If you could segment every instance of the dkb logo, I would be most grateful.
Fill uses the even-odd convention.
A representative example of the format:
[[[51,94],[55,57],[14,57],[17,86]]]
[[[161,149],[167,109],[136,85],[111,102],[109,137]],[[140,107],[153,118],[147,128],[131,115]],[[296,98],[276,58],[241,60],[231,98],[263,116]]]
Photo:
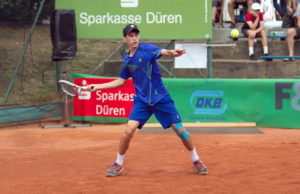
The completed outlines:
[[[138,0],[121,0],[121,7],[138,7]]]
[[[224,91],[211,91],[203,90],[199,90],[192,93],[190,100],[190,104],[194,109],[194,114],[198,114],[215,115],[219,115],[224,114],[227,108],[227,104],[224,99],[223,97],[224,95]]]

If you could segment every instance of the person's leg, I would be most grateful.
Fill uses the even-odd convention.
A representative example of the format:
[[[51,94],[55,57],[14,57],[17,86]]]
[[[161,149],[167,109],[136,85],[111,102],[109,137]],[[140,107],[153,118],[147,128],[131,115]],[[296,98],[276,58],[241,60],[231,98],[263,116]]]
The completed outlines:
[[[295,27],[300,27],[300,5],[298,2],[297,7],[293,15],[296,19],[296,23]]]
[[[296,35],[296,29],[294,28],[289,28],[287,32],[287,42],[289,54],[289,56],[294,56],[294,39]]]
[[[120,139],[119,146],[119,151],[117,155],[117,159],[106,173],[106,176],[109,177],[115,177],[121,175],[124,169],[123,166],[123,162],[125,155],[126,152],[129,147],[130,141],[132,138],[136,130],[140,124],[138,121],[130,120],[129,120],[127,124],[127,126],[123,134]]]
[[[256,36],[256,33],[252,30],[247,30],[248,44],[249,54],[249,58],[252,60],[256,60],[256,58],[254,54],[254,40]]]
[[[273,5],[276,10],[277,12],[278,10],[278,12],[282,18],[284,16],[287,14],[284,12],[284,7],[282,6],[283,2],[283,1],[280,2],[280,6],[277,1],[278,0],[273,0]],[[286,8],[285,9],[286,11]]]
[[[187,149],[188,151],[192,151],[194,148],[195,147],[192,141],[190,134],[186,131],[181,123],[173,123],[171,126],[174,131],[181,139],[184,145]]]
[[[273,5],[275,9],[279,12],[280,8],[279,4],[278,4],[277,0],[273,0]]]
[[[234,10],[235,2],[237,0],[229,0],[228,3],[228,11],[231,21],[231,25],[230,27],[234,28],[236,23],[234,14]]]
[[[296,27],[300,28],[300,16],[296,16]],[[297,5],[300,6],[300,4]]]
[[[120,139],[119,148],[119,153],[120,155],[124,155],[129,147],[130,141],[134,135],[134,134],[140,123],[138,121],[130,120],[129,120],[127,124],[127,126],[123,134]]]
[[[135,133],[137,128],[141,129],[146,122],[152,114],[152,112],[149,108],[147,104],[137,99],[134,99],[134,105],[130,114],[128,123],[126,128],[123,134],[121,135],[119,145],[119,151],[117,155],[117,159],[116,160],[111,167],[106,173],[106,176],[111,177],[113,177],[121,175],[123,171],[123,162],[125,155],[125,154],[129,147],[130,142]]]
[[[181,122],[177,123],[173,123],[171,126],[175,133],[180,137],[182,141],[184,146],[186,147],[189,152],[193,163],[198,174],[203,175],[204,175],[208,174],[208,170],[203,161],[201,161],[200,157],[199,157],[195,147],[192,141],[191,135],[189,133],[184,127]]]
[[[265,30],[263,30],[260,32],[261,40],[262,38],[262,43],[264,54],[265,55],[267,55],[269,53],[268,50],[267,36]]]
[[[217,16],[217,7],[213,6],[212,11],[212,18],[213,26],[215,24]]]
[[[216,21],[217,15],[217,8],[218,4],[217,6],[217,0],[213,0],[212,5],[212,16],[213,26]]]
[[[173,128],[177,135],[181,138],[182,142],[189,152],[192,159],[192,161],[197,171],[197,173],[202,175],[204,174],[208,174],[208,171],[206,167],[203,162],[201,162],[197,153],[194,145],[191,138],[191,135],[186,131],[181,122],[182,122],[181,117],[180,117],[178,112],[173,101],[169,95],[167,95],[161,99],[153,108],[153,111],[155,116],[160,123],[164,129],[171,127]]]
[[[283,17],[287,15],[288,13],[287,7],[287,3],[286,0],[281,0],[280,2],[281,10],[281,14],[280,12],[281,17]]]
[[[262,45],[263,47],[267,46],[267,36],[265,30],[262,30],[260,33],[262,41]]]

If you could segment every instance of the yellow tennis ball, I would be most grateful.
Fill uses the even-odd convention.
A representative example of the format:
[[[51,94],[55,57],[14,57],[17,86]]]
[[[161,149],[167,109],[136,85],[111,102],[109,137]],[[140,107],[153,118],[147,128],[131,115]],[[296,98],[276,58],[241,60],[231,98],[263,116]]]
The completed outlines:
[[[236,38],[239,36],[239,30],[235,29],[234,29],[232,30],[231,31],[231,37]]]

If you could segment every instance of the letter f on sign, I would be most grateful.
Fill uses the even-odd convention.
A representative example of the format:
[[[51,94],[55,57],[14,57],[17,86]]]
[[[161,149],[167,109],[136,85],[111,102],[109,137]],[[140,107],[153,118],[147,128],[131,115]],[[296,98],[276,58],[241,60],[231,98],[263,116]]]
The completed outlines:
[[[275,83],[275,99],[276,99],[275,103],[275,107],[277,110],[281,110],[283,107],[283,99],[290,99],[290,94],[283,91],[283,89],[291,89],[292,87],[292,83]]]
[[[138,7],[138,0],[121,0],[121,7]]]

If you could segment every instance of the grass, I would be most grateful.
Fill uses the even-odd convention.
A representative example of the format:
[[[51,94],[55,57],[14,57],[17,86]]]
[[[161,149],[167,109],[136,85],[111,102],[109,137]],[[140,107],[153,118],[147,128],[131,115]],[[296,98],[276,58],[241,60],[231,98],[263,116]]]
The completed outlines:
[[[8,99],[8,104],[18,104],[22,103],[29,104],[35,104],[52,102],[62,100],[56,88],[56,68],[51,59],[52,53],[52,46],[49,25],[38,25],[33,34],[24,59],[24,63],[22,63],[12,90]],[[9,84],[12,78],[13,73],[21,55],[22,48],[31,26],[29,25],[7,25],[1,24],[0,27],[0,70],[1,74],[0,79],[0,104],[2,103]],[[66,71],[68,74],[68,79],[71,79],[72,73],[77,73],[88,74],[91,72],[104,60],[122,43],[121,40],[78,40],[76,58],[73,60],[65,61],[60,63],[61,71]]]

